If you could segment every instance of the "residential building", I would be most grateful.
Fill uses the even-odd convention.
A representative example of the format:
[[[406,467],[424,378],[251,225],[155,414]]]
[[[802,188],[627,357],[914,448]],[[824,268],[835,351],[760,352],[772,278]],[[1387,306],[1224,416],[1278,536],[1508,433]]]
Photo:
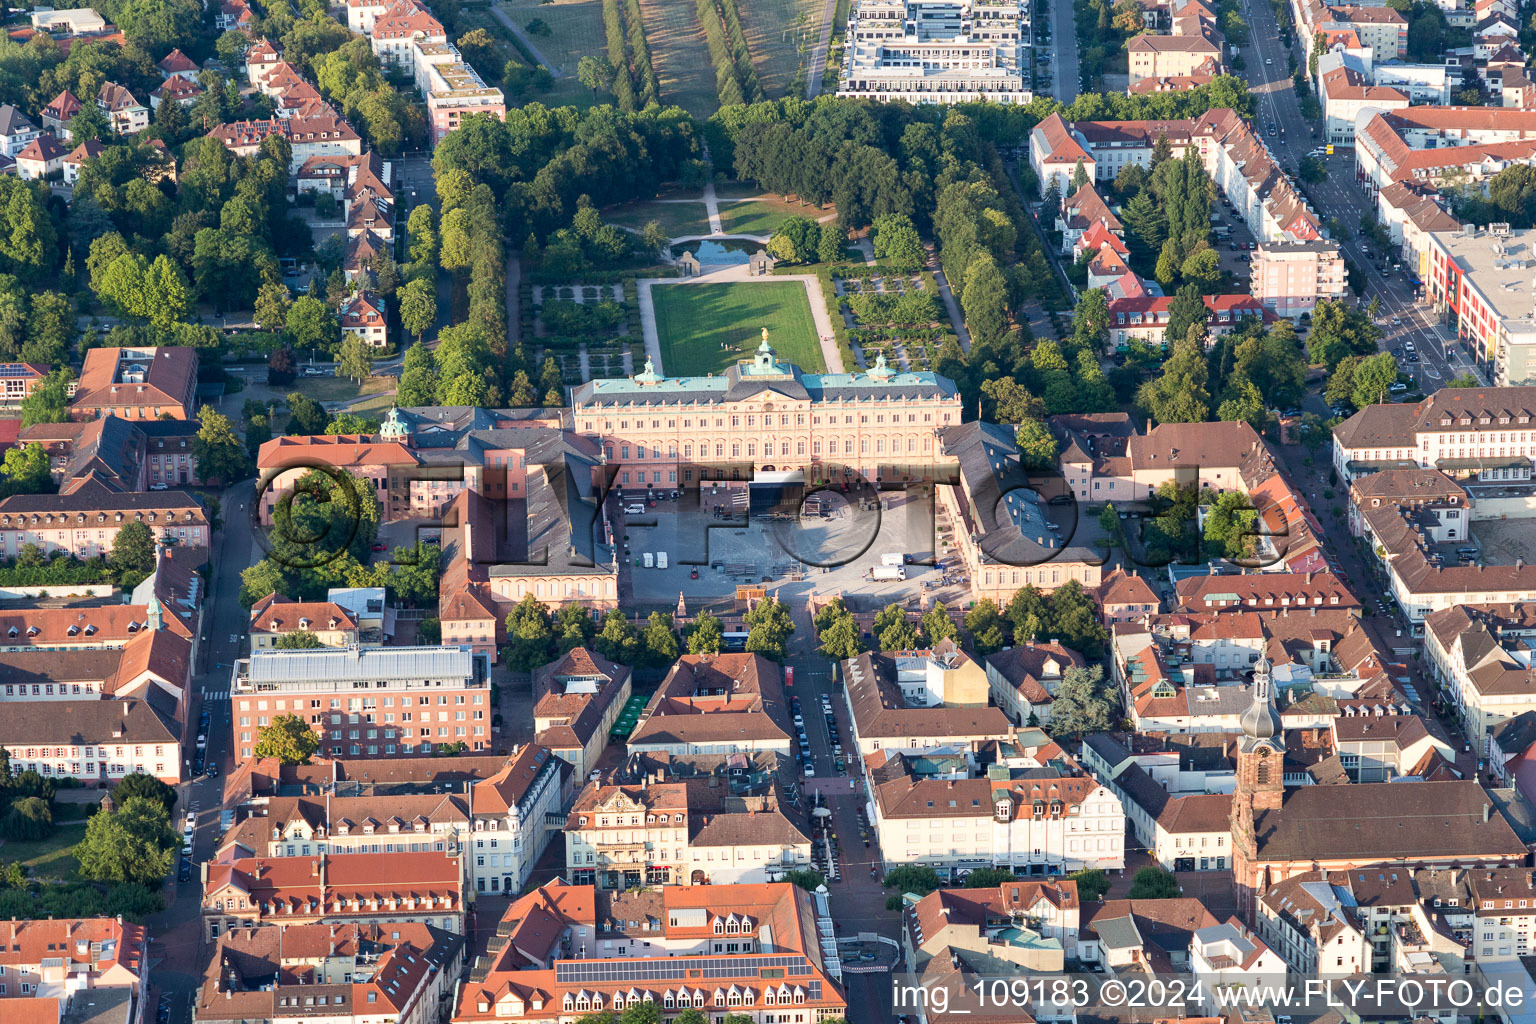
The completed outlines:
[[[522,891],[552,837],[549,819],[562,815],[571,805],[573,772],[569,763],[554,755],[547,747],[525,743],[499,772],[474,784],[471,792],[474,823],[473,865],[468,868],[476,891],[508,894]]]
[[[783,689],[781,667],[759,654],[724,653],[679,656],[642,712],[626,743],[626,751],[673,754],[723,754],[773,751],[787,758],[791,753],[792,728]]]
[[[794,762],[770,751],[744,754],[683,756],[639,754],[631,756],[622,768],[607,771],[586,784],[576,799],[566,823],[566,878],[574,884],[616,889],[661,885],[711,885],[770,882],[789,871],[810,866],[811,843],[804,809],[784,795],[797,773]]]
[[[18,415],[21,402],[46,379],[50,366],[43,364],[14,362],[16,363],[0,363],[0,410]]]
[[[991,700],[1017,725],[1048,725],[1054,699],[1053,692],[1069,669],[1082,667],[1086,664],[1080,654],[1057,643],[1029,642],[988,655],[983,659]]]
[[[251,652],[274,649],[282,637],[301,632],[311,633],[324,647],[345,648],[352,645],[381,646],[383,637],[376,633],[365,639],[356,621],[347,610],[331,602],[299,602],[274,592],[254,603],[250,612],[249,632]]]
[[[1528,798],[1536,789],[1536,773],[1532,769],[1532,763],[1536,761],[1536,711],[1524,711],[1493,726],[1487,737],[1487,771],[1494,783],[1501,787],[1513,786]]]
[[[1346,267],[1337,244],[1324,240],[1266,241],[1260,243],[1252,255],[1250,288],[1253,297],[1276,316],[1294,319],[1313,311],[1318,303],[1343,299],[1346,287]]]
[[[150,347],[146,348],[93,348],[86,353],[78,384],[69,404],[71,419],[90,419],[109,414],[132,420],[155,420],[164,416],[182,420],[191,419],[195,410],[199,357],[196,349],[181,347]]]
[[[0,1007],[21,1006],[25,999],[58,999],[63,1006],[92,989],[121,990],[130,998],[130,1013],[142,1010],[147,996],[147,930],[142,926],[107,917],[9,921],[0,924],[0,976],[6,988],[0,991]]]
[[[1536,608],[1523,604],[1458,604],[1433,612],[1424,618],[1424,652],[1435,681],[1439,683],[1449,710],[1459,719],[1479,758],[1489,757],[1489,771],[1504,777],[1511,773],[1500,760],[1525,754],[1511,738],[1523,734],[1527,714],[1536,709],[1536,679],[1531,662],[1531,640],[1536,637]],[[1491,742],[1498,735],[1501,758],[1495,757]]]
[[[1065,955],[1069,951],[1075,956],[1079,933],[1080,909],[1076,882],[1067,878],[1038,881],[1018,881],[993,888],[939,889],[903,907],[902,934],[907,970],[918,970],[929,960],[957,949],[990,955],[1029,971],[1059,972],[1065,969]]]
[[[1161,599],[1141,575],[1117,568],[1104,578],[1096,595],[1100,608],[1101,621],[1108,627],[1116,623],[1138,620],[1147,615],[1161,613]]]
[[[1396,248],[1394,255],[1418,282],[1428,278],[1430,262],[1430,237],[1437,232],[1460,232],[1463,226],[1443,205],[1444,200],[1437,191],[1426,186],[1397,180],[1377,192],[1377,214]]]
[[[125,775],[142,772],[174,786],[183,779],[182,747],[183,729],[178,719],[177,701],[156,688],[142,696],[118,699],[57,699],[49,701],[8,701],[0,718],[0,746],[7,751],[14,772],[35,771],[47,778],[76,780],[101,785],[120,780]],[[75,672],[66,662],[80,662],[78,654],[100,655],[99,660],[121,661],[119,651],[73,652],[69,659],[59,652],[30,655],[0,655],[7,662],[48,660],[60,665],[62,675]]]
[[[162,103],[173,102],[185,107],[191,107],[203,93],[204,89],[194,80],[180,75],[170,75],[160,85],[150,92],[150,110],[157,110]]]
[[[57,139],[67,141],[70,137],[68,126],[83,105],[67,88],[51,101],[40,113],[44,131],[53,134]]]
[[[1536,155],[1536,110],[1513,108],[1414,105],[1404,109],[1382,111],[1362,117],[1355,131],[1355,179],[1365,188],[1376,192],[1397,181],[1437,187],[1449,178],[1458,182],[1480,183],[1511,164],[1531,162]]]
[[[78,179],[82,168],[87,162],[97,157],[103,152],[104,148],[100,141],[90,140],[80,144],[70,151],[62,162],[63,180],[65,184],[73,186]]]
[[[110,490],[127,491],[166,490],[173,486],[203,483],[193,455],[193,446],[200,424],[195,420],[126,420],[111,414],[90,420],[35,424],[20,431],[20,442],[41,444],[50,456],[52,478],[65,494],[87,483],[99,484]]]
[[[1194,612],[1218,611],[1223,609],[1276,610],[1290,608],[1301,610],[1311,607],[1358,609],[1361,605],[1345,584],[1332,572],[1305,573],[1265,572],[1239,575],[1191,576],[1180,580],[1175,584],[1179,610]]]
[[[927,0],[858,0],[849,9],[847,37],[838,84],[838,95],[886,101],[947,104],[981,101],[1024,105],[1033,99],[1027,52],[1031,36],[1030,6],[1013,0],[963,0],[958,5]]]
[[[595,767],[608,745],[610,731],[630,698],[632,673],[629,667],[613,663],[583,646],[574,648],[555,661],[534,671],[533,678],[535,742],[549,748],[559,757],[571,764],[576,778],[584,780]]]
[[[184,491],[118,493],[91,480],[68,493],[41,495],[15,495],[0,501],[0,556],[14,559],[24,545],[35,545],[46,553],[63,552],[84,560],[109,554],[118,530],[128,522],[144,523],[161,542],[194,548],[207,548],[212,537],[205,509],[197,499]]]
[[[1159,970],[1188,971],[1192,966],[1190,953],[1196,932],[1221,924],[1197,898],[1182,897],[1166,899],[1106,900],[1083,910],[1078,949],[1078,959],[1100,966],[1107,974],[1128,975]],[[1213,1024],[1210,1018],[1183,1018],[1190,1024]]]
[[[36,125],[27,115],[11,104],[0,105],[0,155],[13,159],[30,143],[39,137],[40,132]]]
[[[319,1012],[336,1024],[366,1024],[386,1020],[398,1024],[434,1024],[439,1018],[441,1002],[451,997],[464,955],[464,937],[426,924],[396,923],[390,925],[349,923],[344,925],[302,924],[263,928],[232,928],[216,939],[201,985],[194,996],[193,1011],[197,1024],[303,1024]]]
[[[1165,329],[1170,320],[1173,297],[1145,295],[1110,300],[1109,305],[1109,327],[1111,340],[1117,349],[1126,349],[1135,341],[1166,348],[1171,342],[1165,335]],[[1239,294],[1202,296],[1207,309],[1206,330],[1206,346],[1211,347],[1224,335],[1241,328],[1249,321],[1271,322],[1277,317],[1259,297]]]
[[[1129,60],[1129,85],[1133,87],[1148,79],[1178,78],[1188,76],[1215,76],[1223,66],[1221,38],[1213,30],[1187,35],[1173,34],[1165,35],[1146,33],[1135,35],[1126,44]]]
[[[374,349],[385,349],[389,345],[386,302],[375,293],[364,290],[353,293],[337,310],[344,336],[358,338]]]
[[[270,859],[348,854],[465,853],[471,831],[471,799],[467,793],[391,793],[387,795],[349,795],[351,787],[337,785],[334,792],[309,796],[263,796],[248,802],[242,810],[249,813],[219,837],[214,861],[225,862],[254,858]]]
[[[695,1007],[710,1017],[737,1012],[758,1021],[812,1024],[848,1013],[840,983],[842,972],[826,899],[789,884],[719,884],[612,892],[555,883],[531,892],[510,906],[497,931],[509,941],[481,961],[459,992],[452,1024],[490,1024],[494,1022],[574,1024],[581,1016],[650,1000],[665,1014]],[[699,968],[708,972],[708,979],[688,973]]]
[[[39,180],[57,175],[62,176],[63,162],[69,151],[65,146],[51,135],[44,134],[32,139],[15,156],[15,171],[22,180]]]
[[[266,120],[235,122],[215,127],[209,134],[219,139],[237,156],[250,156],[258,152],[263,139],[272,134],[283,136],[290,142],[292,155],[289,170],[291,174],[314,156],[360,156],[362,152],[361,138],[343,118],[328,108]]]
[[[884,749],[866,756],[872,822],[884,865],[927,864],[946,872],[964,868],[1002,867],[1024,875],[1060,875],[1083,869],[1118,869],[1124,866],[1125,813],[1117,796],[1088,775],[1057,746],[1055,757],[1035,767],[990,766],[981,777],[929,775],[930,759]]]
[[[139,102],[127,88],[109,81],[102,84],[96,98],[96,103],[108,120],[114,133],[120,135],[133,135],[147,128],[149,123],[149,109]]]
[[[878,751],[923,752],[937,748],[961,751],[976,749],[981,744],[1009,736],[1011,725],[1002,709],[988,706],[989,673],[950,641],[944,641],[930,649],[898,652],[866,652],[841,664],[844,694],[850,712],[852,745],[861,759]]]
[[[401,756],[431,753],[435,748],[463,742],[472,752],[489,749],[491,742],[489,665],[466,648],[420,647],[374,648],[351,646],[302,650],[253,650],[247,658],[235,660],[231,682],[233,750],[238,761],[251,758],[259,730],[279,714],[296,714],[310,722],[320,737],[319,753],[328,756]],[[363,682],[368,682],[368,696],[357,695]]]
[[[461,857],[445,852],[396,852],[392,854],[320,854],[311,857],[241,858],[203,864],[202,932],[210,942],[233,929],[298,925],[327,925],[422,924],[463,935],[465,916]]]
[[[1056,224],[1063,237],[1063,253],[1077,253],[1078,242],[1096,223],[1122,241],[1124,237],[1124,226],[1090,181],[1065,200]]]

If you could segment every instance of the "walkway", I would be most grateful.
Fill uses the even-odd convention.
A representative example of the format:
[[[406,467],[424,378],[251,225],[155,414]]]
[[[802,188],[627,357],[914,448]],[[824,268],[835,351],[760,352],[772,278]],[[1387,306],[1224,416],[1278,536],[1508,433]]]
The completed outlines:
[[[965,325],[963,314],[942,270],[935,266],[934,275],[940,297],[943,302],[963,352],[969,353],[971,348],[971,337]]]
[[[534,58],[549,71],[552,77],[557,79],[569,76],[564,70],[550,61],[538,48],[524,30],[505,14],[497,3],[492,3],[490,10],[493,16],[512,33]]]
[[[837,0],[825,0],[820,35],[811,57],[811,62],[808,72],[806,98],[813,99],[819,95],[836,14]]]
[[[712,235],[720,235],[724,234],[715,187],[712,180],[704,188],[702,198],[706,206],[707,213],[710,229]]]
[[[776,275],[764,277],[752,277],[746,264],[715,266],[705,264],[698,277],[683,278],[640,279],[636,282],[643,338],[647,356],[653,362],[655,372],[664,374],[651,289],[653,285],[678,285],[744,283],[799,282],[805,287],[824,361],[830,373],[846,372],[836,343],[834,331],[821,290],[819,278],[814,275]]]

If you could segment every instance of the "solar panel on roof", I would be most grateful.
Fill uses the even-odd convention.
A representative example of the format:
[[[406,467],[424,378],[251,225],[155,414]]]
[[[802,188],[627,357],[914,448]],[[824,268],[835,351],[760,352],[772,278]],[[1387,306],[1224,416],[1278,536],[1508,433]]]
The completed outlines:
[[[654,961],[562,961],[556,963],[556,982],[564,984],[685,980],[707,980],[737,978],[757,978],[761,969],[781,969],[791,976],[811,973],[811,966],[805,957],[796,955],[764,955],[715,958],[680,958],[664,962]]]

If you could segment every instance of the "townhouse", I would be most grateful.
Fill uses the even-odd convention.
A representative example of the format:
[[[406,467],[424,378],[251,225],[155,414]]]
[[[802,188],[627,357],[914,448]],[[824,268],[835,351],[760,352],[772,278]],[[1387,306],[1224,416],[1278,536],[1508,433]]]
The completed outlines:
[[[981,867],[1002,867],[1022,875],[1060,875],[1083,869],[1117,869],[1124,866],[1125,813],[1118,796],[1086,774],[1071,758],[1057,748],[1059,755],[1033,767],[990,766],[981,777],[932,775],[934,761],[886,749],[867,756],[869,812],[885,867],[919,863],[933,866],[943,873]]]
[[[878,751],[916,752],[940,750],[972,751],[985,743],[1009,736],[1011,725],[1003,709],[987,706],[990,686],[987,672],[947,640],[929,650],[898,652],[867,652],[841,664],[841,676],[852,725],[852,745],[860,759]]]
[[[1114,975],[1132,974],[1160,969],[1182,971],[1190,969],[1190,949],[1197,931],[1221,924],[1198,899],[1182,897],[1166,899],[1110,899],[1083,909],[1077,957]],[[1207,1020],[1203,1018],[1184,1018],[1193,1024]]]
[[[1428,106],[1413,105],[1403,109],[1382,111],[1360,118],[1355,131],[1355,181],[1373,194],[1398,181],[1437,187],[1449,178],[1459,181],[1482,182],[1512,164],[1530,163],[1536,151],[1536,110],[1492,107]]]
[[[299,602],[274,592],[258,600],[251,608],[248,630],[252,652],[276,648],[283,637],[296,633],[310,633],[325,647],[343,648],[353,645],[381,646],[383,636],[373,635],[365,642],[358,623],[346,609],[332,602]]]
[[[235,858],[204,863],[201,909],[204,936],[210,942],[232,929],[294,925],[355,925],[410,923],[430,925],[455,934],[463,934],[465,918],[462,857],[448,852],[397,852],[390,854],[319,854],[312,856]]]
[[[147,991],[147,932],[144,926],[124,922],[116,917],[8,921],[0,925],[0,1007],[13,1007],[23,1013],[28,999],[56,999],[63,1005],[93,989],[120,990],[128,997],[127,1020],[143,1009]]]
[[[390,924],[288,925],[271,928],[232,928],[217,937],[192,1005],[197,1022],[301,1024],[320,1014],[336,1024],[366,1024],[384,1019],[399,1024],[432,1024],[439,1019],[440,1003],[452,996],[455,979],[464,958],[464,937],[427,924],[397,923]]]
[[[774,752],[788,758],[791,753],[792,727],[784,694],[781,667],[759,654],[683,654],[673,665],[641,713],[635,727],[626,740],[627,752],[688,755]]]
[[[361,290],[352,295],[339,306],[337,315],[344,335],[359,339],[372,348],[383,349],[388,347],[387,306],[383,299],[371,291]]]
[[[585,647],[578,646],[548,665],[535,670],[533,678],[535,742],[552,750],[554,754],[571,764],[576,779],[586,779],[607,748],[611,729],[630,698],[632,683],[632,669],[611,662]]]
[[[805,809],[785,795],[796,774],[793,761],[772,753],[679,756],[642,754],[586,783],[571,808],[566,823],[566,878],[574,884],[616,889],[658,885],[679,886],[771,882],[790,871],[811,865],[811,846]]]
[[[1167,339],[1165,329],[1170,320],[1173,298],[1168,296],[1142,295],[1113,299],[1109,303],[1109,331],[1111,340],[1118,350],[1128,349],[1134,341],[1165,348],[1177,339]],[[1276,314],[1259,296],[1235,294],[1202,296],[1206,306],[1205,343],[1207,349],[1213,347],[1222,336],[1240,328],[1250,319],[1269,324],[1277,318]]]
[[[992,700],[1015,725],[1045,726],[1049,724],[1055,689],[1070,669],[1084,667],[1085,661],[1079,653],[1059,644],[1030,641],[986,656],[983,660],[988,688]]]
[[[1161,599],[1141,575],[1116,568],[1102,582],[1096,596],[1099,604],[1101,621],[1107,626],[1119,622],[1132,621],[1161,611]]]
[[[1214,611],[1239,608],[1273,610],[1288,608],[1326,607],[1333,609],[1359,609],[1360,603],[1341,580],[1330,571],[1305,573],[1277,572],[1211,576],[1193,576],[1178,580],[1175,586],[1179,610],[1193,612]]]
[[[561,818],[572,802],[574,774],[569,764],[538,744],[523,744],[500,771],[476,783],[471,790],[474,836],[473,858],[468,867],[476,892],[506,893],[521,892],[554,834],[548,822]]]
[[[489,1024],[493,1021],[573,1023],[586,1015],[652,1002],[663,1014],[694,1009],[711,1017],[736,1014],[764,1024],[770,1019],[785,1024],[810,1024],[847,1014],[839,957],[826,898],[788,884],[682,886],[614,893],[556,882],[532,892],[509,907],[497,931],[509,941],[481,960],[458,994],[450,1020],[455,1024]]]
[[[1424,619],[1424,651],[1432,673],[1449,708],[1461,722],[1480,758],[1492,752],[1489,742],[1496,731],[1536,708],[1536,677],[1531,662],[1531,638],[1536,637],[1536,606],[1522,604],[1456,604],[1428,614]],[[1495,765],[1491,770],[1504,773],[1503,765]]]
[[[1398,249],[1398,258],[1419,283],[1428,278],[1430,263],[1430,237],[1437,232],[1460,232],[1463,226],[1443,205],[1444,200],[1437,191],[1426,184],[1406,181],[1394,181],[1378,191],[1376,198],[1378,218]]]
[[[1081,914],[1076,882],[1068,878],[1037,881],[1018,881],[992,888],[938,889],[903,907],[902,936],[907,970],[918,971],[928,960],[960,950],[988,955],[1030,971],[1062,971],[1067,951],[1076,952]]]

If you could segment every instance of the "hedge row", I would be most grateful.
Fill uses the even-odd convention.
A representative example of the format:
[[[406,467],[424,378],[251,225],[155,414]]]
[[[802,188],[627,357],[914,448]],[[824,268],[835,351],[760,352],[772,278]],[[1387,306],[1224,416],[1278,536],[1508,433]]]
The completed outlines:
[[[717,91],[722,107],[757,102],[764,98],[741,28],[734,0],[697,0],[697,17],[704,31],[716,74]]]
[[[626,112],[632,112],[637,109],[634,85],[627,50],[620,0],[603,0],[602,12],[605,30],[607,58],[613,72],[611,88],[617,108]]]
[[[661,103],[659,82],[645,35],[642,15],[638,0],[625,0],[624,11],[633,73],[639,84],[639,100],[642,107]]]

